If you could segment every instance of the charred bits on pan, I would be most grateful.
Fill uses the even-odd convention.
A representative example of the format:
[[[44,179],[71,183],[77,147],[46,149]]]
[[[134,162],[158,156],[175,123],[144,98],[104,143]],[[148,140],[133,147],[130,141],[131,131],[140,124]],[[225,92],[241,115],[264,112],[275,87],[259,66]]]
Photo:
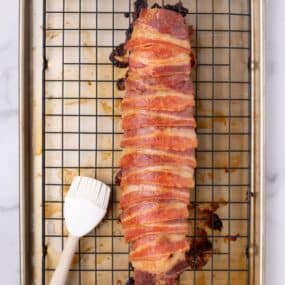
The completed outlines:
[[[200,269],[207,264],[208,261],[211,255],[212,250],[213,248],[212,244],[209,240],[207,234],[205,230],[199,228],[198,230],[197,228],[197,237],[195,237],[190,247],[190,249],[186,255],[186,257],[190,267],[193,269]]]
[[[124,68],[128,67],[128,59],[126,56],[126,52],[124,49],[124,43],[121,43],[121,44],[114,48],[114,49],[111,54],[110,53],[109,59],[113,64],[115,66],[120,68]]]
[[[117,84],[117,89],[121,91],[125,90],[125,80],[127,79],[123,78],[119,78],[121,79],[118,79]]]
[[[223,227],[223,223],[219,216],[215,213],[211,211],[207,211],[207,219],[206,224],[208,227],[214,229],[212,230],[216,230],[221,231]]]

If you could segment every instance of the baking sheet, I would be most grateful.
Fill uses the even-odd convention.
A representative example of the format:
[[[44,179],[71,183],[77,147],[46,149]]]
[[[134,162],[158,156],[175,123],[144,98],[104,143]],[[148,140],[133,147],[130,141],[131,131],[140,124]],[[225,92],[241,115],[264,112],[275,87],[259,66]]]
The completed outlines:
[[[114,46],[124,41],[130,19],[123,15],[131,10],[133,2],[124,0],[116,1],[63,1],[47,0],[42,3],[33,2],[30,8],[22,2],[23,18],[22,27],[32,26],[32,39],[23,36],[22,40],[25,44],[22,50],[22,81],[27,79],[26,68],[31,66],[28,55],[34,60],[29,83],[23,82],[21,90],[23,127],[22,132],[22,147],[23,163],[28,161],[26,156],[33,158],[29,174],[23,170],[22,177],[22,248],[31,247],[32,259],[28,259],[30,251],[23,252],[22,269],[22,284],[30,284],[29,280],[33,280],[34,284],[47,284],[56,265],[67,234],[62,217],[62,201],[73,176],[80,174],[95,177],[113,186],[112,204],[107,217],[98,229],[80,240],[77,254],[74,258],[68,284],[124,284],[132,274],[127,255],[128,247],[125,243],[118,220],[118,203],[120,193],[114,184],[120,153],[119,145],[121,134],[120,103],[123,93],[116,88],[116,80],[124,76],[125,70],[113,68],[108,58]],[[196,116],[198,125],[199,147],[197,151],[198,167],[196,171],[196,187],[192,197],[201,209],[215,202],[222,206],[216,211],[223,222],[222,232],[206,229],[214,248],[214,254],[202,270],[184,272],[178,284],[262,284],[262,248],[260,247],[262,236],[262,123],[260,111],[262,107],[262,90],[260,86],[262,74],[261,32],[260,19],[261,7],[247,1],[183,1],[190,13],[185,19],[195,28],[192,44],[197,56],[198,65],[192,75],[196,88],[197,107]],[[204,222],[197,220],[197,212],[190,217],[193,225]],[[27,199],[28,180],[31,181],[31,196]],[[31,244],[23,233],[28,230],[31,234]],[[32,22],[27,21],[28,11],[32,18]],[[229,237],[237,236],[237,240],[232,242]],[[30,227],[26,217],[32,217]],[[29,107],[31,114],[28,118],[26,113]],[[29,106],[22,99],[28,99]],[[26,207],[29,199],[31,207]],[[173,0],[164,2],[174,4]],[[27,97],[28,91],[33,96]]]

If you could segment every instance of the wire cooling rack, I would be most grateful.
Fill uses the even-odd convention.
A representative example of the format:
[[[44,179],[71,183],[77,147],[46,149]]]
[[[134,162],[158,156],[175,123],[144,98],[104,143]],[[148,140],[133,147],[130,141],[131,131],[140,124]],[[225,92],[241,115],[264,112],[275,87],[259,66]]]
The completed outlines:
[[[45,64],[43,75],[43,120],[44,124],[43,167],[43,221],[42,242],[44,250],[42,262],[42,284],[48,284],[61,252],[67,235],[63,219],[63,199],[74,175],[85,175],[98,178],[112,186],[113,190],[111,205],[107,217],[101,226],[79,241],[77,252],[73,260],[68,284],[124,284],[132,274],[132,269],[128,261],[128,247],[124,240],[118,220],[118,210],[119,192],[115,184],[115,180],[120,152],[119,142],[122,134],[120,104],[123,92],[116,89],[116,81],[124,76],[125,70],[114,68],[109,61],[109,56],[114,47],[125,40],[125,32],[132,20],[128,16],[133,8],[133,0],[44,0],[43,27],[45,32],[43,49]],[[183,5],[190,10],[186,20],[194,29],[192,45],[197,57],[197,68],[191,73],[196,89],[196,114],[199,145],[197,152],[198,167],[196,171],[196,186],[191,199],[202,208],[217,202],[223,205],[216,211],[223,223],[222,231],[207,230],[208,238],[213,244],[213,254],[206,266],[198,270],[190,270],[182,274],[178,284],[239,284],[249,284],[249,268],[248,251],[250,228],[250,196],[251,86],[249,66],[251,48],[250,13],[250,0],[184,0]],[[194,226],[200,223],[196,207],[190,218]],[[177,1],[154,1],[160,4],[173,4]],[[155,2],[149,1],[150,6]]]

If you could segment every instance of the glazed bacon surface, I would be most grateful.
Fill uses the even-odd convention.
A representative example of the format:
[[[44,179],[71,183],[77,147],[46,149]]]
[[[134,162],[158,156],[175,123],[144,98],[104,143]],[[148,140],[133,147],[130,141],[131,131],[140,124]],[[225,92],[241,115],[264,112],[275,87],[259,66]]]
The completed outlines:
[[[151,9],[142,9],[139,16],[134,23],[131,38],[124,46],[129,56],[129,69],[127,78],[125,82],[126,92],[122,102],[122,123],[124,134],[121,143],[123,153],[120,161],[121,175],[121,195],[120,204],[122,211],[120,218],[126,239],[130,244],[130,260],[135,270],[135,284],[139,285],[174,284],[178,275],[187,268],[186,254],[189,249],[189,240],[186,236],[189,232],[189,225],[187,220],[189,216],[190,190],[194,187],[195,149],[197,145],[197,139],[195,131],[195,120],[193,116],[194,97],[193,86],[190,79],[191,65],[191,52],[189,30],[183,17],[178,13],[165,9],[155,8]]]

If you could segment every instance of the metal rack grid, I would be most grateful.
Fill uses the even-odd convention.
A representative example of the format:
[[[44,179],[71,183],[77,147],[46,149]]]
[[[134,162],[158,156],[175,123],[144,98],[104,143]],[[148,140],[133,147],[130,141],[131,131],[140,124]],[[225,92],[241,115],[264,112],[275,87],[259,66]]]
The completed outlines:
[[[132,269],[128,261],[128,247],[125,243],[118,221],[118,210],[119,192],[115,184],[115,179],[120,151],[119,145],[121,133],[120,104],[123,92],[116,89],[116,81],[124,75],[125,70],[114,68],[108,58],[112,48],[125,40],[125,31],[129,26],[131,19],[124,16],[133,9],[133,0],[44,0],[44,44],[43,48],[45,67],[43,73],[43,151],[43,228],[42,243],[44,251],[42,262],[42,284],[48,284],[67,236],[63,220],[63,199],[73,176],[80,174],[96,177],[111,185],[113,189],[112,201],[107,217],[98,229],[81,239],[76,255],[73,261],[68,284],[124,284],[132,274]],[[216,211],[224,223],[222,232],[207,229],[208,235],[213,244],[214,252],[211,259],[203,269],[194,271],[189,270],[180,277],[179,284],[249,284],[249,264],[248,255],[250,219],[250,185],[251,97],[250,74],[248,66],[251,47],[250,38],[250,0],[190,0],[182,2],[190,11],[186,18],[188,23],[194,26],[192,45],[197,57],[197,67],[192,76],[196,89],[196,116],[198,128],[199,146],[197,152],[196,186],[192,196],[198,207],[206,207],[215,202],[224,204]],[[190,236],[195,236],[196,226],[204,222],[198,216],[196,207],[190,218],[194,231]],[[149,1],[149,6],[156,2],[163,4],[173,4],[178,1]],[[235,243],[227,238],[239,234]]]

